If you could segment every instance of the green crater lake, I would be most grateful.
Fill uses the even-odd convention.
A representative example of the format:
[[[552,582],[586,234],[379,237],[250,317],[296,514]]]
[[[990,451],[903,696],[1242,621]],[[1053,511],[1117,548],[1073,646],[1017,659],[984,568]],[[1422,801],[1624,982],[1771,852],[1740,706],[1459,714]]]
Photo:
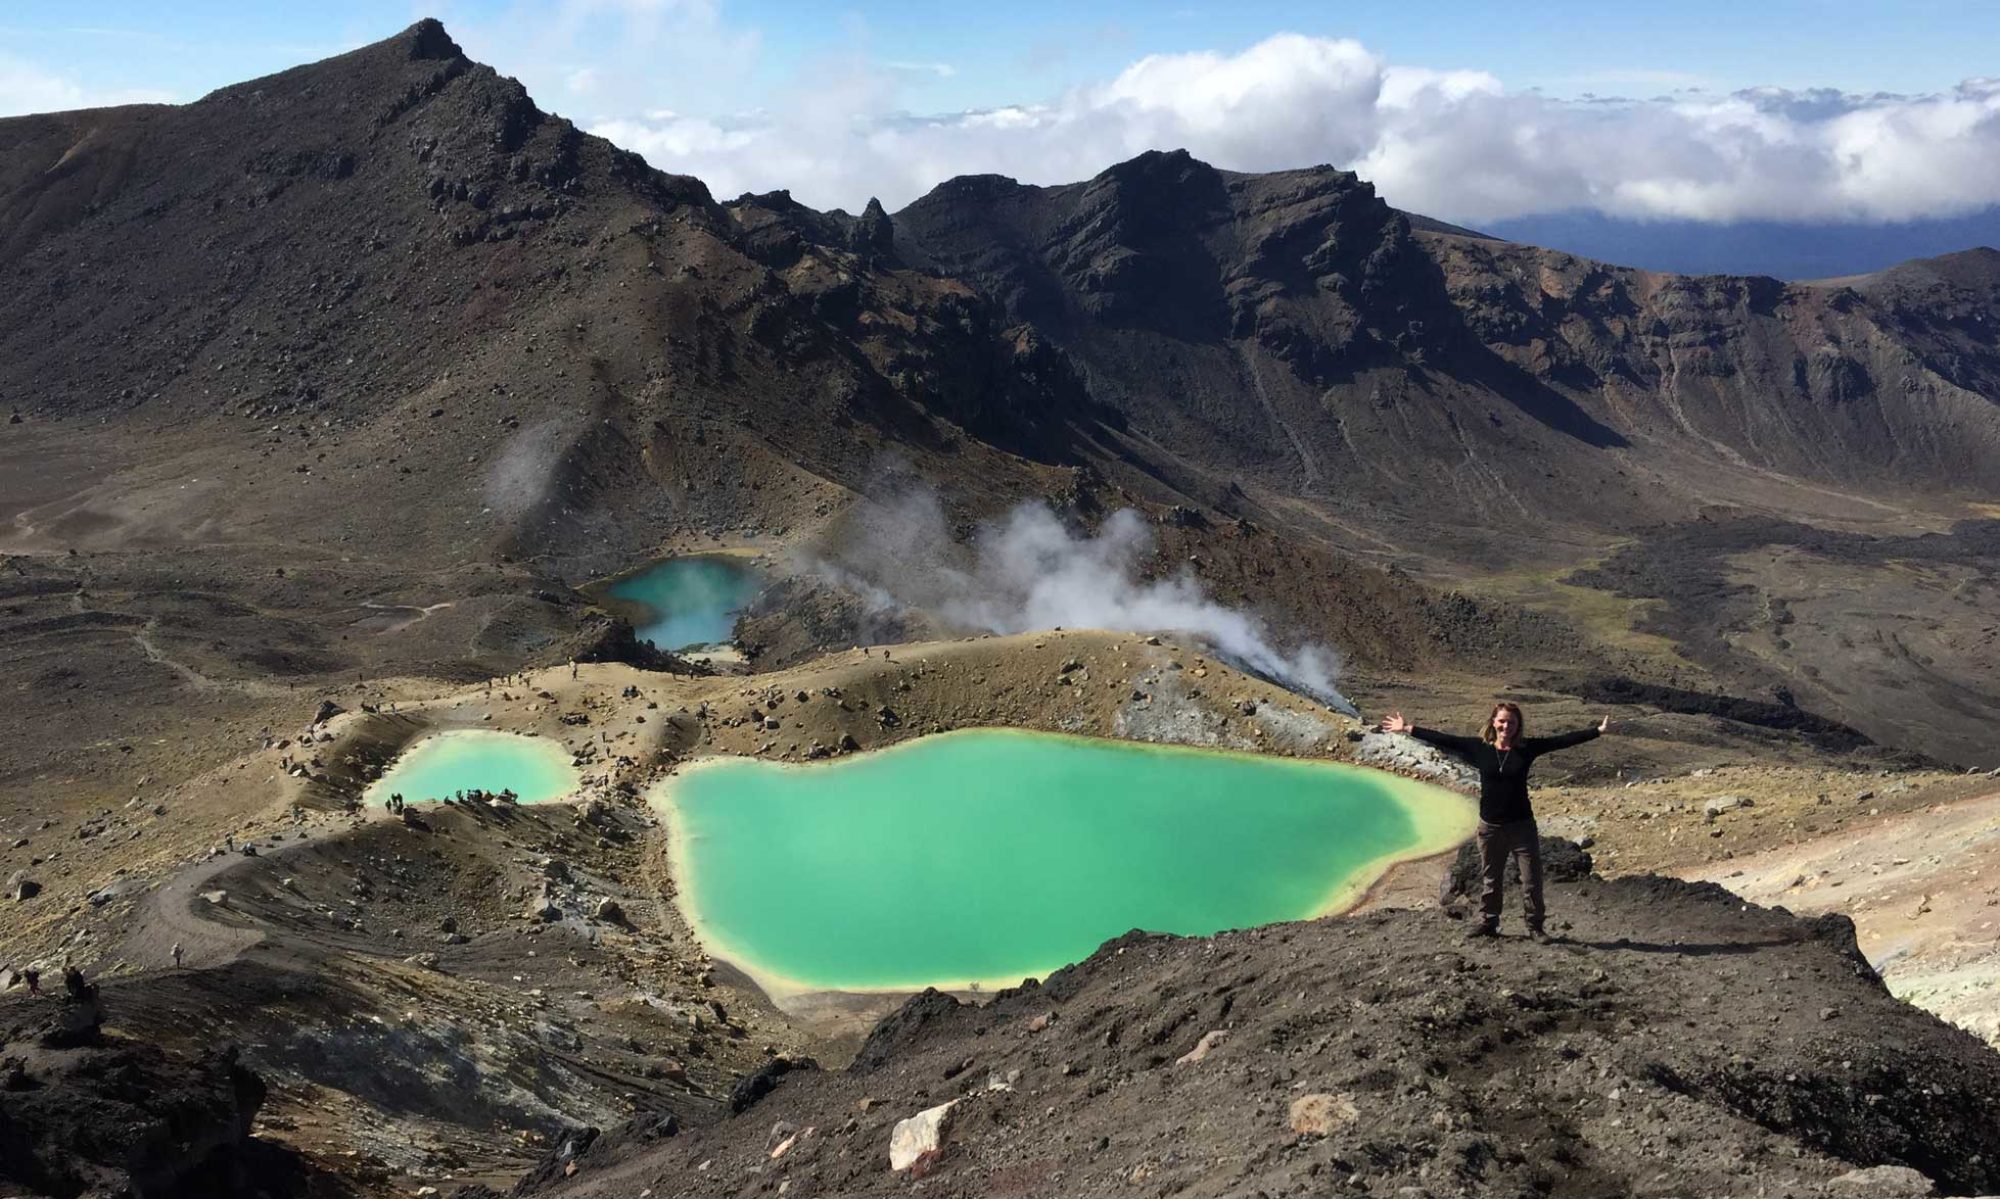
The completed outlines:
[[[460,791],[496,793],[511,789],[522,804],[560,799],[577,790],[580,778],[565,747],[555,741],[487,730],[446,731],[426,737],[401,754],[389,770],[366,790],[365,801],[376,805],[398,792],[409,802],[443,799]]]
[[[786,766],[739,758],[706,759],[656,787],[650,799],[670,824],[680,907],[708,949],[744,969],[775,994],[1009,985],[1085,958],[1103,941],[1134,928],[1191,935],[1325,914],[1355,900],[1391,863],[1447,850],[1472,830],[1471,807],[1456,794],[1378,771],[1329,763],[1005,730],[971,730],[932,736],[828,764]]]
[[[731,640],[736,617],[762,587],[759,578],[745,563],[726,555],[672,558],[610,583],[602,590],[605,596],[630,606],[638,616],[634,621],[636,636],[662,650],[673,651],[725,644]]]

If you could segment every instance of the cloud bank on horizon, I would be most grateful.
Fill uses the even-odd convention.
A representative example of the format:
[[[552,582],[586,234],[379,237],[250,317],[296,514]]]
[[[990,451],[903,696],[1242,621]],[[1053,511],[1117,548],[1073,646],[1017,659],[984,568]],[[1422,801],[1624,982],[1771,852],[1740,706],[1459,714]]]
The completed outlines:
[[[1905,95],[1757,89],[1722,95],[1686,91],[1651,99],[1557,99],[1534,92],[1510,92],[1487,72],[1430,70],[1390,64],[1356,41],[1279,33],[1235,54],[1204,52],[1145,56],[1112,78],[1038,103],[920,118],[895,110],[893,69],[859,65],[762,111],[729,120],[664,111],[583,121],[593,131],[640,153],[660,169],[699,176],[721,197],[785,187],[808,205],[857,209],[874,195],[894,210],[955,174],[999,173],[1038,185],[1076,181],[1148,149],[1183,148],[1225,170],[1263,171],[1327,163],[1355,170],[1397,207],[1467,224],[1575,209],[1639,219],[1891,222],[1958,215],[2000,204],[2000,78],[1971,79],[1938,94]]]
[[[522,78],[541,105],[646,156],[657,168],[701,177],[718,197],[784,188],[811,205],[858,210],[872,196],[897,209],[954,175],[998,172],[1036,185],[1080,181],[1145,150],[1183,148],[1224,169],[1263,171],[1328,163],[1356,171],[1398,207],[1472,225],[1579,210],[1636,220],[1888,223],[1966,215],[2000,206],[2000,77],[1970,78],[1947,90],[1915,95],[1765,88],[1723,94],[1687,88],[1647,99],[1564,98],[1507,88],[1487,71],[1440,71],[1389,62],[1356,40],[1278,33],[1235,53],[1204,51],[1147,55],[1099,81],[1003,107],[913,116],[901,101],[916,82],[952,76],[951,63],[882,60],[862,50],[825,54],[764,96],[755,110],[719,117],[765,57],[760,31],[730,24],[721,0],[556,0],[483,18],[450,0],[433,0],[472,56]],[[156,88],[85,86],[63,72],[0,50],[0,114],[174,99]],[[712,112],[687,111],[698,98],[720,103]],[[1658,71],[1660,87],[1684,81]]]

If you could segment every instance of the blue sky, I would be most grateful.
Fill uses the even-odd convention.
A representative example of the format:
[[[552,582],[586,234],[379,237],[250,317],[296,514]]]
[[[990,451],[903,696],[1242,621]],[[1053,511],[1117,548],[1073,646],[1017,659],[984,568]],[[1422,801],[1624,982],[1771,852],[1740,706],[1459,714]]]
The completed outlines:
[[[1399,64],[1492,72],[1511,88],[1538,88],[1567,97],[1587,92],[1646,95],[1692,84],[1726,91],[1755,85],[1921,93],[2000,70],[2000,14],[1990,0],[1907,0],[1894,4],[1845,0],[1699,0],[1670,5],[1631,5],[1592,0],[1318,3],[1241,0],[1231,3],[1068,3],[1046,0],[974,5],[892,0],[847,5],[753,0],[714,6],[722,23],[761,40],[758,67],[727,94],[693,95],[662,86],[663,101],[687,112],[755,108],[758,88],[776,86],[820,54],[861,50],[884,62],[949,66],[951,75],[925,80],[909,97],[939,111],[1010,104],[1112,74],[1144,54],[1240,49],[1277,31],[1355,39]],[[470,0],[415,5],[394,0],[357,0],[343,5],[249,4],[202,0],[76,4],[71,0],[10,0],[0,18],[0,51],[72,78],[90,91],[147,90],[189,99],[219,86],[375,40],[429,13],[469,28],[493,25],[537,6]],[[602,37],[617,37],[616,4],[606,3]]]
[[[1999,197],[2000,84],[1960,85],[2000,74],[2000,23],[1991,0],[1744,0],[1647,5],[1547,0],[1537,3],[1058,2],[809,4],[776,0],[356,0],[346,5],[10,1],[0,11],[0,114],[141,100],[178,100],[384,37],[423,15],[439,15],[472,55],[524,80],[542,105],[644,153],[659,166],[700,174],[721,192],[788,185],[810,202],[856,206],[873,193],[903,203],[949,173],[992,168],[1040,183],[1078,177],[1139,149],[1183,144],[1223,166],[1258,170],[1328,161],[1369,173],[1394,201],[1452,219],[1494,219],[1571,207],[1657,218],[1887,220],[1965,212]]]

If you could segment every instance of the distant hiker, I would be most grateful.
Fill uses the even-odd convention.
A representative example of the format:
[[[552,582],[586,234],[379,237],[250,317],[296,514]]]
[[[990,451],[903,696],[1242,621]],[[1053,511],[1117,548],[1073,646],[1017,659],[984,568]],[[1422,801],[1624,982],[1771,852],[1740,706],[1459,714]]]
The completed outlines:
[[[23,977],[28,989],[28,994],[32,996],[39,996],[41,993],[39,985],[40,973],[39,969],[29,968],[24,970]]]
[[[170,948],[174,965],[177,969],[183,965],[184,953],[184,949],[181,943],[177,942]]]
[[[570,671],[572,680],[577,679],[578,675],[577,659],[571,658],[569,661]]]
[[[95,1007],[99,995],[97,985],[87,982],[79,967],[68,965],[64,967],[63,978],[66,1003],[80,1005],[87,1004]]]
[[[1520,706],[1505,700],[1495,705],[1478,737],[1454,735],[1419,727],[1393,711],[1382,723],[1383,732],[1406,734],[1461,758],[1477,770],[1480,778],[1479,821],[1474,835],[1482,873],[1481,921],[1472,931],[1472,936],[1496,936],[1502,908],[1502,882],[1508,857],[1517,858],[1529,938],[1538,942],[1547,941],[1539,832],[1528,796],[1527,776],[1532,763],[1543,754],[1580,744],[1609,731],[1611,718],[1604,716],[1598,726],[1546,738],[1527,738]]]

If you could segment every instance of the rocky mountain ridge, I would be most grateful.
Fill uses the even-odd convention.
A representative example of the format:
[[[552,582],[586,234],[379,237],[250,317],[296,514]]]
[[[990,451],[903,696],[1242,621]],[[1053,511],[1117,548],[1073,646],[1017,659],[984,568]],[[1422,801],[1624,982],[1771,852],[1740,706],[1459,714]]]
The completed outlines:
[[[1325,168],[1250,176],[1217,170],[1180,153],[1143,155],[1086,183],[1041,189],[990,176],[950,181],[894,216],[907,253],[949,276],[964,279],[1077,358],[1095,390],[1172,452],[1345,506],[1420,491],[1476,524],[1497,518],[1617,527],[1685,514],[1734,471],[1772,471],[1815,482],[1989,491],[1996,479],[1996,373],[1994,251],[1984,248],[1854,281],[1789,286],[1770,279],[1652,275],[1480,236],[1394,212],[1354,175]],[[1705,457],[1721,479],[1680,479],[1672,468]],[[1571,499],[1580,487],[1600,501],[1583,511]],[[1462,458],[1480,464],[1476,479],[1457,468]]]
[[[1181,471],[1242,486],[1344,512],[1419,488],[1474,526],[1521,520],[1616,530],[1686,515],[1744,473],[1777,472],[1804,482],[1988,490],[2000,476],[1992,250],[1825,285],[1652,275],[1495,240],[1396,212],[1354,175],[1324,167],[1251,176],[1217,170],[1180,152],[1144,154],[1083,183],[1041,189],[990,175],[950,180],[900,213],[812,213],[780,193],[717,205],[697,180],[668,175],[538,109],[519,84],[469,61],[435,21],[384,43],[219,92],[187,106],[116,109],[0,121],[11,167],[0,181],[0,266],[9,276],[0,402],[38,416],[117,412],[370,424],[417,394],[511,412],[522,425],[567,407],[650,409],[673,435],[739,377],[808,374],[765,391],[758,407],[811,421],[812,439],[757,435],[834,484],[855,488],[867,470],[852,444],[870,432],[925,448],[911,407],[996,447],[1056,461],[1127,459],[1160,482]],[[499,405],[440,378],[499,356],[536,380]],[[663,433],[611,421],[642,452]],[[1703,458],[1715,478],[1679,478],[1677,468]]]
[[[1128,505],[1272,529],[1348,602],[1306,604],[1288,588],[1254,587],[1250,599],[1276,620],[1338,644],[1361,665],[1434,659],[1442,646],[1419,611],[1445,586],[1589,624],[1605,603],[1573,590],[1481,581],[1588,565],[1619,544],[1710,521],[1779,519],[1895,537],[1979,515],[2000,482],[1994,252],[1983,249],[1826,284],[1648,274],[1497,240],[1390,209],[1362,179],[1326,167],[1244,176],[1174,153],[1148,153],[1078,184],[1034,188],[989,175],[949,181],[901,212],[814,213],[781,192],[718,203],[698,180],[668,174],[538,108],[518,83],[467,59],[438,23],[176,107],[142,106],[0,120],[0,394],[6,453],[44,473],[14,511],[10,550],[197,554],[183,569],[252,611],[295,605],[246,561],[260,543],[304,544],[344,565],[327,594],[395,604],[416,562],[454,577],[446,592],[495,585],[524,594],[626,568],[674,538],[760,533],[782,541],[831,526],[889,473],[935,485],[962,528],[1027,497],[1053,496],[1078,523]],[[1884,656],[1889,686],[1930,695],[1914,714],[1939,734],[1911,744],[1876,688],[1832,690],[1804,671],[1832,662],[1754,654],[1740,624],[1725,645],[1614,665],[1654,683],[1753,696],[1785,695],[1882,740],[1967,760],[1979,723],[1957,700],[1987,661],[1916,650]],[[526,654],[572,617],[513,604],[504,618],[445,610],[426,625],[461,663]],[[1958,583],[1884,573],[1884,586],[1923,593],[1889,608],[1960,626]],[[1186,525],[1200,573],[1231,558],[1203,529]],[[299,660],[329,664],[359,651],[320,634]],[[1931,635],[1882,616],[1866,631],[1908,646]]]

